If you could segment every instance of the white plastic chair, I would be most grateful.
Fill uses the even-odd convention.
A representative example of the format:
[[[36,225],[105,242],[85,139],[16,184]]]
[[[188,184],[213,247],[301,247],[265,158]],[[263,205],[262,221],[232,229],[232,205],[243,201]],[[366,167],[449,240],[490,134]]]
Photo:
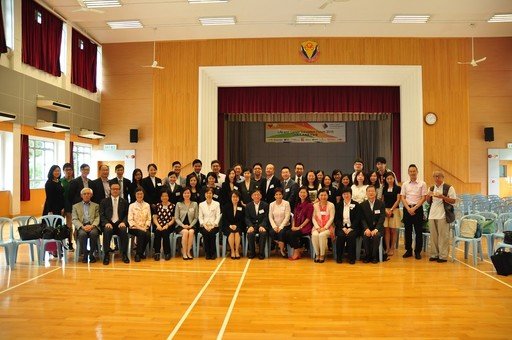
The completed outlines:
[[[58,257],[63,259],[62,260],[64,264],[67,260],[67,250],[65,246],[64,240],[46,239],[41,239],[41,246],[39,252],[38,260],[40,265],[43,265],[45,256],[45,249],[47,244],[51,243],[55,243],[57,248]],[[66,225],[64,217],[57,215],[45,215],[41,217],[41,222],[45,222],[47,226],[51,226],[55,227],[58,223],[59,220],[62,225]]]
[[[508,219],[504,224],[503,231],[512,231],[512,219]],[[496,249],[502,247],[510,249],[512,249],[512,245],[503,242],[499,242],[496,247]],[[504,238],[504,233],[503,236]]]
[[[481,222],[485,221],[485,217],[475,214],[470,214],[462,217],[455,226],[455,234],[452,243],[452,263],[455,259],[456,248],[459,242],[464,242],[464,258],[467,259],[468,257],[468,248],[471,243],[473,250],[473,260],[475,267],[478,263],[477,255],[480,254],[480,259],[483,261],[482,247],[481,242],[481,236],[479,237],[467,238],[460,236],[460,228],[461,222],[465,219],[472,219],[476,220],[481,223]]]
[[[12,220],[4,217],[0,217],[0,247],[4,247],[6,263],[14,270],[15,265],[13,236],[13,227]],[[9,229],[9,240],[4,240],[3,236],[4,234],[4,228],[6,225]]]
[[[41,245],[40,239],[30,240],[23,240],[20,238],[15,238],[13,231],[13,236],[14,246],[13,244],[14,252],[14,258],[16,262],[17,260],[18,250],[19,246],[24,244],[29,245],[30,261],[35,261],[34,252],[34,246],[35,246],[38,254],[40,253],[40,249]],[[20,226],[24,226],[29,225],[32,221],[33,225],[37,223],[37,219],[33,216],[17,216],[12,219],[13,225],[13,230],[16,223]]]

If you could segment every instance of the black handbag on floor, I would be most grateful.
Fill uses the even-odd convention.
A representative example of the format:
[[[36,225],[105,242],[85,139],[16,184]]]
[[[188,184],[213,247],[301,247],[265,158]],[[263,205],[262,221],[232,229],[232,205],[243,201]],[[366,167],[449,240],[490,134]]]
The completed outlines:
[[[512,231],[504,231],[504,243],[509,244],[511,244],[512,246]]]
[[[500,246],[491,257],[492,262],[496,270],[497,274],[505,276],[512,274],[512,253],[504,250],[506,249]]]
[[[20,226],[18,228],[18,232],[20,236],[20,237],[23,241],[41,239],[42,237],[43,224],[31,224],[30,225]]]

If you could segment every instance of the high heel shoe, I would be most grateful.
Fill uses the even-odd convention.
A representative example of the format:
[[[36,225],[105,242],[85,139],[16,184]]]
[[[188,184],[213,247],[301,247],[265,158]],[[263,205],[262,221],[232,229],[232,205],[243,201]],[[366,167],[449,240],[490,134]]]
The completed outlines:
[[[188,255],[187,253],[187,260],[193,260],[193,256],[192,255]]]

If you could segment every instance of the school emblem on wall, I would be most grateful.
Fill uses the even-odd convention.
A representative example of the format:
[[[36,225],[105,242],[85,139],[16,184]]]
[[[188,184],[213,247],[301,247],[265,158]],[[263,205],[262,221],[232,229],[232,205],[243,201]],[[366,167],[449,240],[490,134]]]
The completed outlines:
[[[312,62],[316,61],[319,55],[319,47],[317,42],[311,41],[306,41],[301,43],[300,53],[303,58],[308,62]]]

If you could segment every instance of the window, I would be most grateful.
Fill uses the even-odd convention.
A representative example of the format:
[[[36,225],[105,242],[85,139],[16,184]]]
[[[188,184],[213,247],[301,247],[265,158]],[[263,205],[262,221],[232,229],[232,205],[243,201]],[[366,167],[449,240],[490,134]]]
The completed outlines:
[[[103,75],[102,70],[102,47],[98,45],[97,50],[97,62],[96,67],[97,65],[96,74],[96,84],[97,90],[101,92],[102,88],[102,79]]]
[[[14,48],[14,19],[13,0],[1,0],[4,24],[6,43],[7,47],[13,50]]]
[[[92,148],[90,145],[84,144],[74,143],[73,150],[73,165],[75,176],[79,176],[80,174],[80,165],[85,163],[91,166],[91,162]]]
[[[67,24],[63,22],[62,33],[61,47],[59,59],[61,71],[64,74],[68,73],[67,72]]]
[[[0,131],[0,190],[13,190],[13,133],[9,132]]]
[[[57,156],[57,152],[56,143],[53,141],[33,138],[29,138],[29,167],[30,189],[44,188],[45,183],[47,180],[47,174],[50,168],[53,164],[57,164],[58,157]]]

